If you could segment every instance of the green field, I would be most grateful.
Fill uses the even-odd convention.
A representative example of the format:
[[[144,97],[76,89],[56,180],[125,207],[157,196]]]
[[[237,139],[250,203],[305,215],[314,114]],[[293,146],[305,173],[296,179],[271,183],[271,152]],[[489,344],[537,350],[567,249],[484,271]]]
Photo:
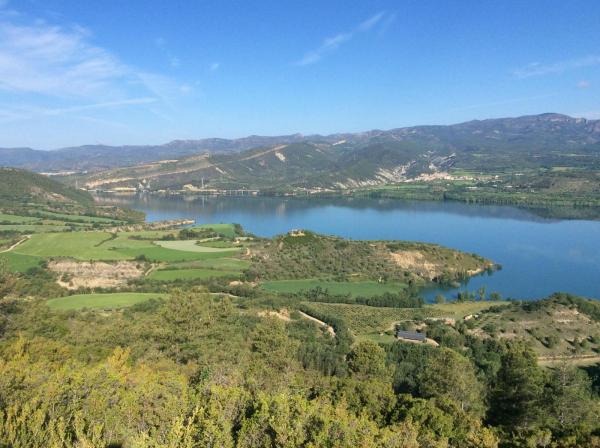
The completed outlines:
[[[207,229],[211,229],[216,232],[224,235],[230,238],[234,238],[236,236],[235,232],[235,228],[234,224],[203,224],[201,225],[192,227],[192,229],[201,229],[205,230]]]
[[[248,269],[251,265],[250,261],[232,258],[224,258],[212,258],[192,261],[188,261],[171,263],[169,266],[176,269],[196,269],[200,268],[232,271],[236,271],[240,272]]]
[[[212,247],[207,246],[203,245],[198,245],[195,240],[185,240],[183,241],[156,241],[155,244],[167,249],[191,252],[208,253],[225,253],[230,254],[234,253],[239,252],[239,248],[234,248]]]
[[[58,310],[73,310],[85,308],[96,309],[112,309],[125,307],[146,301],[153,298],[165,298],[166,294],[150,293],[112,293],[108,294],[89,294],[75,295],[52,299],[48,300],[47,303],[50,308]]]
[[[27,216],[21,216],[8,214],[0,213],[0,222],[6,223],[17,224],[23,224],[35,222],[40,220],[40,218],[31,217]]]
[[[0,259],[6,259],[9,269],[14,272],[25,272],[32,268],[40,265],[42,258],[37,256],[27,255],[11,252],[0,253]]]
[[[46,257],[58,256],[71,257],[82,260],[121,260],[129,258],[134,258],[127,255],[110,249],[106,242],[110,240],[111,235],[107,232],[71,232],[67,233],[57,233],[35,234],[27,241],[17,247],[15,251],[16,253]]]
[[[209,269],[166,269],[154,271],[147,277],[152,280],[165,281],[186,280],[205,279],[219,277],[239,277],[240,272]]]
[[[22,233],[58,232],[62,232],[70,229],[70,227],[61,224],[57,225],[47,224],[0,224],[0,231],[14,231]]]
[[[237,253],[239,249],[229,249],[209,248],[196,245],[194,241],[172,241],[159,243],[186,243],[173,246],[178,249],[159,246],[150,241],[130,239],[131,234],[125,233],[119,233],[115,239],[111,233],[98,231],[99,232],[71,232],[36,234],[15,249],[15,253],[45,257],[71,257],[81,260],[125,260],[143,256],[149,260],[167,262],[190,261],[224,257]],[[183,250],[187,248],[192,250]]]
[[[210,240],[208,241],[202,241],[200,244],[203,246],[211,248],[233,248],[240,247],[235,245],[230,241],[218,240]]]
[[[374,281],[344,282],[329,281],[314,279],[302,279],[298,280],[284,280],[270,281],[262,283],[261,287],[269,291],[280,293],[290,294],[305,291],[318,287],[328,290],[329,294],[340,295],[344,295],[348,294],[355,296],[370,297],[383,294],[387,292],[396,292],[406,288],[406,285],[401,283],[379,283]]]
[[[68,214],[52,212],[44,211],[39,211],[35,214],[53,219],[63,221],[76,221],[90,223],[118,224],[124,223],[121,221],[105,217],[92,216],[86,215]]]

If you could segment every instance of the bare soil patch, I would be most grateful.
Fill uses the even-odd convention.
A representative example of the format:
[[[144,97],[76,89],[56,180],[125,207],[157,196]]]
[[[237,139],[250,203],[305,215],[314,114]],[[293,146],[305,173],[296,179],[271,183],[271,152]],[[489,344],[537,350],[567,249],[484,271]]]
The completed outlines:
[[[404,251],[400,252],[391,253],[392,258],[396,264],[407,271],[416,272],[431,280],[438,276],[441,272],[440,266],[426,260],[425,256],[421,252],[415,251]]]
[[[289,311],[287,309],[283,309],[279,311],[271,310],[269,310],[261,311],[257,314],[262,317],[273,317],[277,318],[286,322],[288,322],[292,319],[290,319]]]
[[[128,280],[138,278],[144,275],[147,268],[146,264],[130,261],[122,261],[110,263],[102,262],[79,262],[68,260],[57,260],[49,263],[48,267],[50,270],[59,274],[58,284],[63,287],[72,290],[83,288],[104,288],[117,287],[126,284]]]

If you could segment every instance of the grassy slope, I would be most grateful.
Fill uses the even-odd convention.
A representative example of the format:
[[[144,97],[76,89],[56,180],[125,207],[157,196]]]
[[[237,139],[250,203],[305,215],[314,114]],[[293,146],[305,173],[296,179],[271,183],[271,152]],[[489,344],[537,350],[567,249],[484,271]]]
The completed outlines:
[[[234,238],[236,236],[235,232],[235,228],[233,224],[225,223],[226,224],[222,223],[218,224],[204,224],[194,227],[198,229],[211,229],[216,232],[224,235],[230,238]]]
[[[27,255],[11,252],[6,252],[4,253],[0,253],[0,259],[6,260],[9,269],[14,272],[25,272],[32,268],[39,266],[42,262],[42,258],[37,256]]]
[[[218,248],[207,246],[203,246],[197,245],[195,240],[188,240],[184,241],[156,241],[155,243],[160,246],[168,249],[191,252],[210,253],[226,253],[230,255],[233,253],[239,252],[239,249],[235,248]]]
[[[125,307],[146,301],[152,298],[163,298],[167,295],[156,293],[113,293],[109,294],[89,294],[75,295],[47,300],[48,307],[59,310],[73,310],[85,308],[98,309],[112,309]]]
[[[185,280],[206,279],[220,277],[239,277],[241,272],[210,269],[202,269],[196,268],[194,269],[169,269],[153,271],[148,277],[150,280],[165,281]]]
[[[261,283],[261,287],[269,291],[279,293],[296,293],[309,290],[318,287],[327,290],[330,294],[339,295],[351,294],[353,296],[371,297],[388,292],[397,292],[406,288],[406,284],[396,283],[379,283],[374,281],[346,282],[324,281],[316,279],[302,279],[298,280],[286,280],[270,281]]]
[[[44,204],[49,202],[62,203],[69,203],[84,208],[93,207],[93,199],[89,193],[69,187],[45,176],[23,170],[8,168],[0,168],[0,205],[7,205],[22,204],[28,202]]]
[[[485,337],[492,335],[501,339],[511,339],[518,338],[528,340],[539,355],[543,357],[566,356],[600,356],[600,321],[592,319],[587,315],[579,311],[574,307],[554,302],[546,299],[544,305],[538,308],[529,309],[528,304],[523,305],[516,303],[501,307],[497,312],[488,312],[480,314],[473,319],[471,331],[475,334]]]

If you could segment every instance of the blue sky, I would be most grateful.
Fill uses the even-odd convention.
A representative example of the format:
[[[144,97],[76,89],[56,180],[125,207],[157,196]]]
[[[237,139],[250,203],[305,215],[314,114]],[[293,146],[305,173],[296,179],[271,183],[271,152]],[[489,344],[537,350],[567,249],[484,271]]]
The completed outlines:
[[[434,0],[354,2],[342,1],[162,1],[0,0],[0,147],[28,146],[44,149],[83,144],[144,144],[205,137],[239,137],[252,134],[323,133],[384,129],[419,124],[446,124],[475,119],[553,112],[600,119],[600,1],[540,1]]]

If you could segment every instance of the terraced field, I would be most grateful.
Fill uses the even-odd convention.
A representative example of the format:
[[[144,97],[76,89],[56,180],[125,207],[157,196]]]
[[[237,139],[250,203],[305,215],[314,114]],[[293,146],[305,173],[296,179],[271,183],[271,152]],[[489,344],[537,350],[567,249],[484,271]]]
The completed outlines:
[[[307,307],[315,310],[320,314],[325,314],[338,317],[344,320],[353,333],[358,336],[372,335],[391,330],[394,323],[407,320],[424,320],[428,318],[449,318],[459,320],[470,314],[474,314],[491,307],[506,302],[476,302],[452,303],[437,305],[426,305],[421,308],[398,308],[376,307],[352,304],[318,303],[304,303]]]
[[[326,314],[331,316],[335,316],[344,320],[354,335],[365,335],[371,333],[383,332],[392,329],[394,323],[405,320],[420,319],[430,317],[440,317],[444,315],[442,311],[427,307],[409,309],[403,308],[373,307],[369,306],[352,304],[314,303],[305,303],[308,308],[316,310],[320,314]]]

